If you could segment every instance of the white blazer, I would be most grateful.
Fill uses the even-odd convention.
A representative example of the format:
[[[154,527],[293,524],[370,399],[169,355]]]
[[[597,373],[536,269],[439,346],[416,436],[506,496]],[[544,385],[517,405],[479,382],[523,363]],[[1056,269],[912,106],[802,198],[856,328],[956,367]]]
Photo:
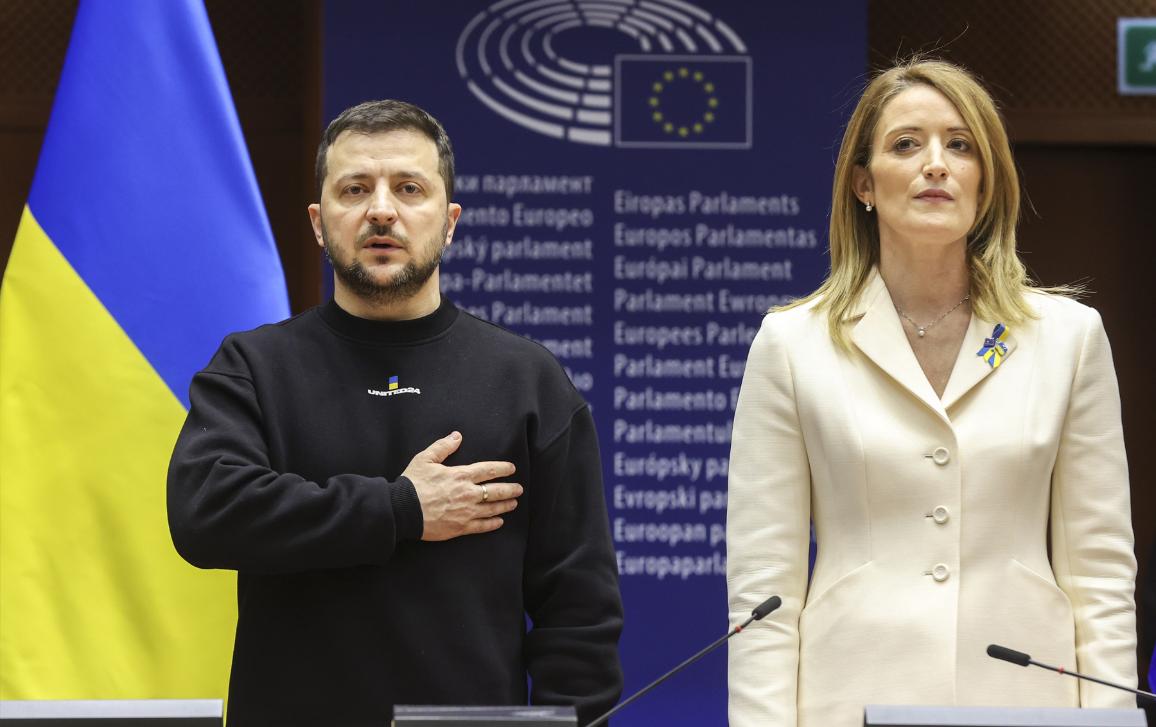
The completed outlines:
[[[1000,643],[1043,661],[1132,686],[1136,685],[1135,570],[1127,468],[1122,435],[1118,389],[1106,334],[1095,310],[1063,297],[1031,293],[1029,303],[1039,317],[1009,330],[1007,357],[994,369],[977,354],[997,322],[972,319],[942,399],[935,394],[913,354],[885,285],[876,271],[848,322],[852,351],[838,350],[828,334],[826,316],[806,306],[767,315],[752,345],[735,416],[730,466],[727,543],[730,618],[737,622],[769,595],[781,595],[783,608],[729,643],[729,717],[733,727],[858,727],[864,704],[1135,706],[1134,698],[1123,692],[986,657],[986,645]],[[818,547],[816,567],[808,585],[809,524],[813,519]]]

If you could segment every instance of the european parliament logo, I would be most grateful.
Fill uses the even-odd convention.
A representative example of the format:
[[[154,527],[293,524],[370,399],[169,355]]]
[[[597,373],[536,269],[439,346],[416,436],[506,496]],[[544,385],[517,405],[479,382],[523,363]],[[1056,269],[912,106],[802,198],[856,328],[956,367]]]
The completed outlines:
[[[469,92],[491,112],[525,129],[561,140],[598,146],[651,147],[748,148],[752,145],[751,62],[744,41],[728,24],[688,0],[498,0],[472,18],[460,34],[455,51],[456,66]]]

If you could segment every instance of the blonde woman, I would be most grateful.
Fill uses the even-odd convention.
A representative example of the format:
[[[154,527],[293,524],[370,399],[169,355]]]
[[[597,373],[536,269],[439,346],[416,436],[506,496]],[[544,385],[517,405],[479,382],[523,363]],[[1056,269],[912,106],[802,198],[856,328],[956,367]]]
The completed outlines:
[[[814,294],[767,315],[751,349],[735,418],[730,470],[728,590],[732,620],[775,593],[784,604],[766,623],[731,642],[729,683],[731,726],[830,727],[861,725],[864,704],[1136,706],[1129,694],[993,660],[984,653],[988,643],[1004,644],[1040,659],[1131,686],[1136,683],[1133,537],[1117,384],[1107,339],[1097,312],[1060,294],[1031,287],[1015,249],[1019,188],[1006,132],[990,96],[968,72],[947,62],[917,60],[889,69],[870,82],[846,129],[835,172],[830,230],[831,274]],[[817,564],[808,584],[809,525],[813,520],[818,546]]]

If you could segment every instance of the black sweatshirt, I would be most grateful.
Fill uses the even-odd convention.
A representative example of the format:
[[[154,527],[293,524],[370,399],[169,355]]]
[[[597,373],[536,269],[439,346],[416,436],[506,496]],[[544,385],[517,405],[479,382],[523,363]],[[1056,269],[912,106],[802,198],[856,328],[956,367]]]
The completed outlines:
[[[588,408],[553,357],[539,345],[460,311],[444,298],[437,312],[413,321],[379,322],[353,317],[332,302],[277,324],[230,336],[191,384],[191,407],[171,460],[168,482],[169,522],[180,555],[199,568],[237,569],[239,612],[228,705],[229,725],[387,725],[395,704],[576,704],[582,723],[615,704],[622,687],[617,645],[623,617],[603,492],[595,428]],[[421,542],[422,515],[413,485],[400,475],[415,454],[456,429],[464,435],[460,448],[444,463],[451,466],[486,460],[512,461],[525,491],[498,531],[439,542]]]

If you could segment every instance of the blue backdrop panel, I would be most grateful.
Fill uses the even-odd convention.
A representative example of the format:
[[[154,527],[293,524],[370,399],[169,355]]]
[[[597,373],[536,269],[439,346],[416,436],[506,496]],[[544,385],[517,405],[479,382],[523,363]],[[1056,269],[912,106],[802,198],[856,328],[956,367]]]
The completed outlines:
[[[826,273],[826,224],[834,159],[841,130],[866,67],[864,0],[808,4],[665,0],[525,0],[368,3],[329,1],[325,13],[325,120],[363,99],[392,97],[412,101],[432,112],[446,127],[456,148],[462,221],[443,265],[443,291],[464,308],[547,344],[594,407],[603,452],[605,485],[627,613],[622,652],[629,694],[726,631],[725,546],[726,471],[733,409],[749,344],[766,308],[812,290]],[[616,724],[724,724],[727,664],[720,651],[627,710]]]

